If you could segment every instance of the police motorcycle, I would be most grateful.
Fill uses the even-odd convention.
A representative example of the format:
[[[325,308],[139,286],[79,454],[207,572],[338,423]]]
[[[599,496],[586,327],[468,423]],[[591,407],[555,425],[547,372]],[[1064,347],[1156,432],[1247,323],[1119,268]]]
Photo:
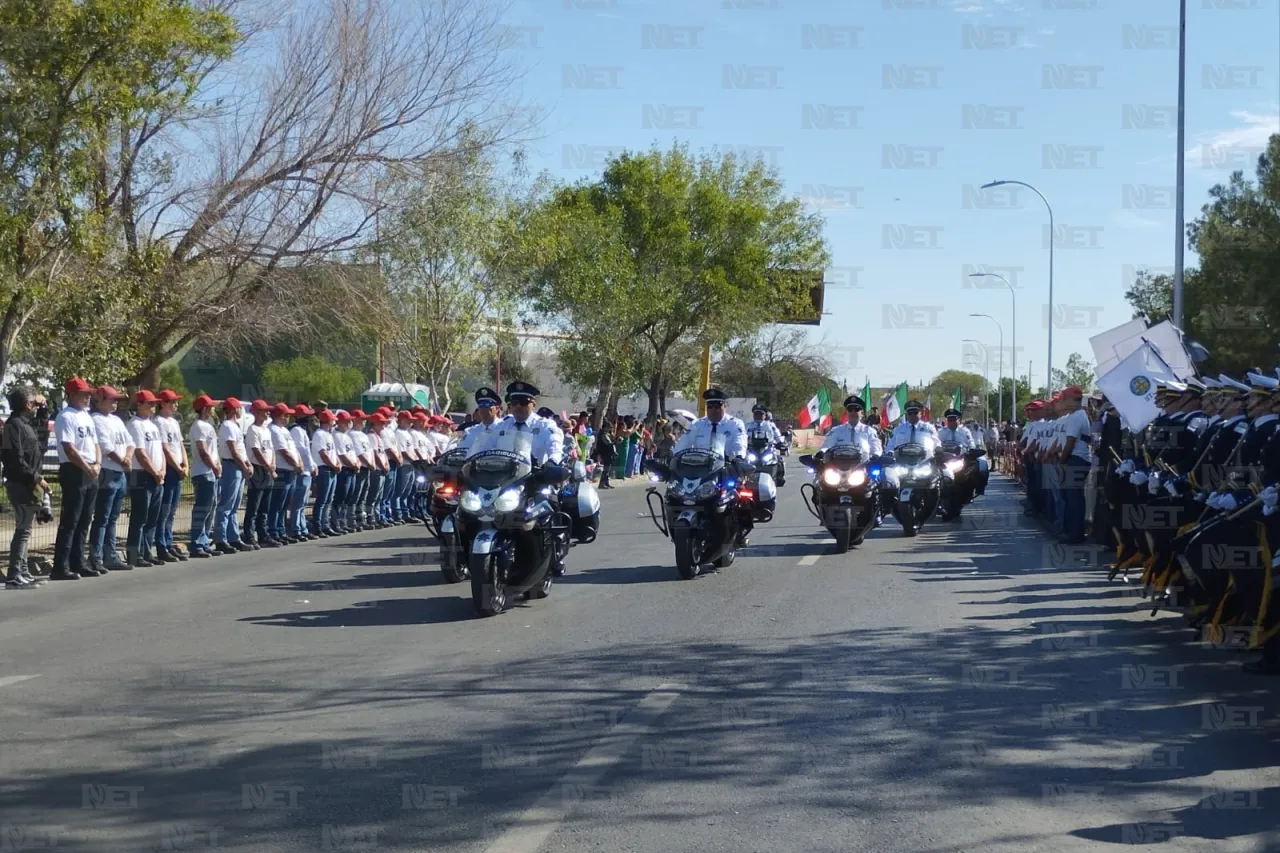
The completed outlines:
[[[465,542],[458,533],[455,518],[462,486],[462,468],[465,463],[468,451],[464,448],[453,448],[441,455],[430,469],[429,501],[425,521],[427,529],[440,543],[442,573],[447,583],[457,583],[467,579],[469,575],[466,554]]]
[[[942,521],[958,521],[964,506],[973,501],[977,490],[980,474],[977,460],[985,455],[985,450],[978,448],[966,451],[956,442],[943,442],[937,453],[937,460],[942,470],[940,505],[940,517]]]
[[[752,466],[756,474],[762,473],[767,474],[776,481],[779,479],[779,460],[775,446],[766,438],[748,436],[748,442],[747,463]]]
[[[590,544],[597,539],[600,521],[600,498],[594,484],[589,481],[584,463],[576,461],[572,464],[570,480],[557,491],[558,506],[569,519],[569,528],[559,532],[556,539],[556,554],[552,569],[553,574],[557,577],[562,577],[566,571],[565,557],[572,546]]]
[[[905,537],[915,536],[922,525],[932,517],[938,508],[944,472],[935,462],[933,439],[926,436],[923,443],[907,443],[886,454],[884,462],[885,482],[890,491],[889,497],[893,515],[901,524]]]
[[[805,483],[800,489],[806,506],[835,539],[838,553],[846,553],[850,548],[861,544],[870,530],[874,528],[878,517],[883,469],[877,460],[865,457],[863,447],[853,444],[840,444],[813,455],[804,455],[798,458],[815,476],[815,483]]]
[[[647,460],[643,468],[659,481],[668,483],[664,497],[654,485],[646,489],[646,503],[654,524],[674,544],[677,569],[682,579],[694,579],[700,572],[701,566],[710,563],[719,569],[732,565],[753,521],[767,522],[772,519],[776,492],[771,476],[764,472],[753,472],[745,477],[720,454],[709,450],[691,448],[676,453],[667,464],[655,459]]]
[[[515,598],[542,599],[549,595],[553,582],[555,561],[562,558],[563,534],[572,527],[572,519],[555,505],[554,496],[572,476],[571,470],[558,465],[545,465],[535,469],[524,455],[504,450],[490,450],[473,455],[461,467],[462,490],[455,518],[459,536],[470,543],[468,562],[473,604],[479,616],[493,616],[503,611]]]

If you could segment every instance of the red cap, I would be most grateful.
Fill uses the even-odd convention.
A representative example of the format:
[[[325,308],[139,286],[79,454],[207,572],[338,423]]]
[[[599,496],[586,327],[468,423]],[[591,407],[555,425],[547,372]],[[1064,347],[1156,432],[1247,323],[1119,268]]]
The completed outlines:
[[[338,410],[336,413],[336,420],[339,422],[346,422],[352,420],[351,414],[344,410]]]
[[[271,412],[271,406],[262,399],[255,399],[250,406],[250,411],[254,413],[261,412]]]
[[[1072,385],[1067,387],[1062,390],[1061,394],[1063,397],[1070,396],[1083,396],[1083,391],[1080,387]]]
[[[424,412],[413,413],[413,419],[415,423],[422,424],[424,425],[430,422],[430,417]]]
[[[415,414],[421,413],[425,414],[427,410],[420,404],[416,404],[411,407],[410,411]]]
[[[333,412],[327,409],[318,413],[317,418],[320,423],[327,424],[333,423],[335,419]]]
[[[359,409],[355,409],[350,412],[350,417],[354,420],[367,420],[368,416],[363,411]]]
[[[396,412],[396,416],[397,420],[413,420],[413,415],[410,411],[406,410],[401,410]]]
[[[103,385],[94,390],[95,395],[100,399],[108,399],[112,400],[125,399],[127,395],[108,385]]]
[[[183,398],[182,396],[169,389],[162,389],[157,395],[157,402],[175,402]]]
[[[384,405],[380,407],[376,410],[376,413],[382,414],[384,417],[389,418],[393,416],[394,412],[390,407]]]
[[[218,405],[221,401],[215,400],[205,394],[201,394],[192,400],[192,408],[197,411],[206,409]],[[229,400],[234,400],[234,398],[229,398]]]
[[[370,415],[368,419],[373,425],[386,425],[390,420],[384,415],[377,411],[376,411]]]
[[[88,392],[93,390],[92,386],[81,377],[76,376],[68,379],[64,386],[64,393],[68,394]]]
[[[304,403],[300,403],[294,407],[293,414],[299,417],[310,416],[316,413]]]
[[[156,395],[149,390],[145,389],[141,389],[135,394],[133,399],[135,404],[154,403],[158,402]]]
[[[221,402],[224,410],[239,410],[242,406],[241,401],[231,395]]]
[[[296,412],[286,404],[282,402],[275,405],[271,408],[271,416],[283,416],[292,415]]]

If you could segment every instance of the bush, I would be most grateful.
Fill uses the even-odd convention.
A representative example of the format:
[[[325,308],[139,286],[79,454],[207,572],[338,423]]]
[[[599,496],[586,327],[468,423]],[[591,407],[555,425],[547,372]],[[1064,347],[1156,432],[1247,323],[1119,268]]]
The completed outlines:
[[[358,398],[365,385],[365,378],[359,369],[337,365],[317,356],[307,356],[284,361],[273,361],[264,366],[261,377],[263,396],[271,401],[350,401]]]

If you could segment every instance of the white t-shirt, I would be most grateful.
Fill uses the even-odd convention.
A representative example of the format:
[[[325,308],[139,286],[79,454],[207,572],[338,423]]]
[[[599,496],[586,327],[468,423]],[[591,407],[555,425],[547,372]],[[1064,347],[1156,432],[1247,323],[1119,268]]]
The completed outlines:
[[[311,450],[317,466],[328,466],[328,461],[325,457],[325,453],[331,458],[335,455],[336,449],[334,435],[330,429],[322,427],[316,430],[311,438]]]
[[[288,451],[296,456],[297,451],[288,427],[272,424],[269,429],[275,463],[278,469],[297,472],[297,468],[288,460],[282,451]]]
[[[1082,408],[1060,419],[1062,423],[1062,432],[1063,442],[1068,437],[1076,438],[1071,455],[1072,457],[1087,462],[1091,461],[1091,455],[1090,438],[1092,431],[1091,425],[1086,411]]]
[[[429,433],[423,432],[414,432],[416,448],[418,450],[419,458],[424,461],[433,459],[435,455],[436,446]]]
[[[350,433],[346,432],[335,431],[332,435],[335,452],[340,457],[351,456],[354,452],[354,445]]]
[[[387,457],[383,435],[378,432],[370,432],[368,436],[370,443],[372,455],[376,462],[381,462],[384,466],[387,461]]]
[[[62,444],[70,444],[77,450],[86,463],[91,464],[97,459],[98,449],[96,429],[92,416],[86,411],[68,406],[61,410],[55,421],[54,432],[59,462],[64,463],[70,462]]]
[[[417,442],[414,433],[412,429],[397,429],[397,434],[398,448],[402,454],[406,456],[408,461],[414,461],[416,457]]]
[[[222,422],[218,430],[218,447],[220,459],[233,461],[234,457],[227,445],[231,442],[238,449],[241,459],[248,459],[243,432],[237,419],[229,418]]]
[[[199,448],[203,447],[210,458],[220,458],[217,451],[218,439],[217,432],[212,424],[208,420],[198,419],[189,428],[190,452],[190,469],[193,476],[213,474],[213,469],[205,463],[199,452]]]
[[[95,412],[91,415],[95,427],[96,437],[102,452],[101,462],[104,469],[123,473],[124,468],[108,455],[115,452],[124,455],[134,446],[131,434],[122,420],[117,415]]]
[[[167,447],[174,458],[181,461],[183,457],[183,440],[180,422],[175,418],[156,415],[152,419],[161,431],[162,442]]]
[[[352,429],[348,434],[353,444],[355,452],[363,464],[368,465],[372,463],[372,444],[369,436],[365,431]]]
[[[295,448],[301,462],[304,475],[309,475],[318,467],[311,450],[311,440],[304,427],[295,424],[290,430],[290,434],[293,439]]]
[[[270,430],[265,421],[262,425],[253,424],[245,431],[245,441],[248,452],[248,458],[252,465],[262,465],[257,456],[253,450],[259,450],[266,461],[266,467],[270,468],[274,466],[274,454]]]
[[[154,468],[163,469],[165,461],[161,428],[154,418],[147,418],[135,417],[129,422],[128,427],[133,439],[137,454],[145,455],[150,461]],[[136,465],[134,470],[142,471],[141,465]]]

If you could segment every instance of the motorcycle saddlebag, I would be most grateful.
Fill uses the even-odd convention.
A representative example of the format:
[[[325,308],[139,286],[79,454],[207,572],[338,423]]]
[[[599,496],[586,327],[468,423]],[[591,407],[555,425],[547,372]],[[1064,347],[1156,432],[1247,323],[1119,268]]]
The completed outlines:
[[[777,488],[773,477],[766,473],[757,474],[756,499],[757,505],[771,513],[776,509]]]
[[[580,544],[589,544],[595,540],[598,532],[600,517],[600,501],[598,492],[591,482],[570,483],[561,493],[560,504],[563,510],[572,520],[572,537]]]

